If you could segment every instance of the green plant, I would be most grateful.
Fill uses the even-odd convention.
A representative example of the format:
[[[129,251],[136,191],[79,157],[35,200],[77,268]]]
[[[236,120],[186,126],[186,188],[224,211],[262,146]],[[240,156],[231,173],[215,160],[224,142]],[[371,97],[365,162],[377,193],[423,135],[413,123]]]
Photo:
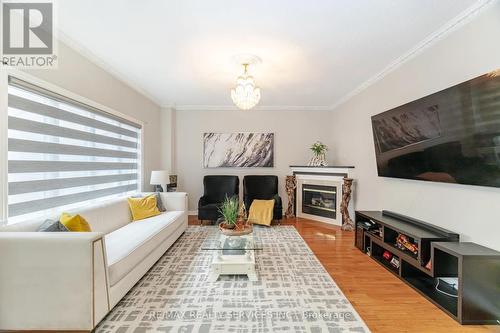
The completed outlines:
[[[320,155],[324,153],[328,150],[327,146],[319,141],[315,142],[310,148],[316,156]]]
[[[239,202],[237,198],[233,197],[230,198],[226,197],[219,209],[220,212],[224,218],[226,224],[229,225],[235,225],[237,221],[239,209]]]

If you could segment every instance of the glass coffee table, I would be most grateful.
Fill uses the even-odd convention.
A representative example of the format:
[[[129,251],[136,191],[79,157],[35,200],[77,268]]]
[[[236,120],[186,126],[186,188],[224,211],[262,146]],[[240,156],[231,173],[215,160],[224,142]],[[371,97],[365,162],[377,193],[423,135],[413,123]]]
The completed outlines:
[[[255,251],[263,250],[262,243],[259,238],[255,236],[254,232],[241,236],[226,236],[217,230],[214,235],[204,241],[201,247],[202,251],[213,251],[213,257],[211,265],[211,270],[209,278],[209,282],[216,282],[220,275],[247,275],[250,281],[257,281],[258,279],[255,267]]]

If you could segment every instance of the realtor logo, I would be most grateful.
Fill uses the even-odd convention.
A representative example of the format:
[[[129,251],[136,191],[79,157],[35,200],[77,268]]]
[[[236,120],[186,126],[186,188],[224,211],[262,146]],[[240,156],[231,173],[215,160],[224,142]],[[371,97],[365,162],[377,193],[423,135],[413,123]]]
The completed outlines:
[[[57,57],[54,51],[54,7],[52,1],[36,2],[2,1],[2,62],[4,66],[23,67],[54,68]]]

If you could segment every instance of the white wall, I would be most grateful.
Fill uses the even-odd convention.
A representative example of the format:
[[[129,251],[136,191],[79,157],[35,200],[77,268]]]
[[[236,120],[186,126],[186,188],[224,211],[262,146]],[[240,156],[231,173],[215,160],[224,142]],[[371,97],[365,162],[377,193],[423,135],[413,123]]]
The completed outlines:
[[[58,53],[59,64],[57,69],[27,70],[26,72],[41,79],[108,107],[144,122],[144,169],[143,182],[145,189],[150,189],[149,180],[151,170],[159,168],[161,163],[160,116],[160,107],[156,104],[104,70],[60,41]]]
[[[402,66],[334,111],[332,132],[334,145],[335,161],[340,164],[351,164],[356,167],[357,179],[356,209],[386,209],[409,215],[452,230],[460,233],[462,241],[471,241],[500,250],[500,188],[493,188],[424,182],[383,178],[377,176],[376,164],[370,116],[374,115],[475,77],[500,67],[500,4],[497,3],[465,26],[454,32]]]
[[[161,113],[160,121],[161,131],[161,141],[162,145],[161,154],[161,168],[165,170],[169,170],[171,174],[175,174],[175,137],[176,133],[175,128],[175,119],[176,113],[175,109],[171,108],[162,108]]]
[[[286,208],[287,200],[284,188],[284,183],[285,176],[291,174],[289,165],[296,164],[307,164],[311,155],[309,149],[310,145],[319,140],[330,146],[331,130],[331,113],[316,111],[311,112],[293,111],[177,111],[175,117],[175,168],[178,174],[178,189],[189,192],[189,210],[196,210],[199,197],[203,194],[203,175],[217,174],[240,175],[240,197],[242,193],[242,180],[244,175],[257,174],[270,174],[279,176],[280,194],[283,200],[284,208]],[[202,136],[204,132],[275,132],[275,168],[219,168],[203,169],[202,164],[202,155],[203,151]]]

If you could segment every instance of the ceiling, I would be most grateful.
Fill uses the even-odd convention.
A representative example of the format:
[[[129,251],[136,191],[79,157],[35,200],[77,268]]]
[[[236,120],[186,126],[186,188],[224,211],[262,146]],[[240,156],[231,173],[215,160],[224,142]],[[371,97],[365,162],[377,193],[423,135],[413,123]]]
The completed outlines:
[[[180,110],[196,109],[205,110],[234,108],[229,92],[241,70],[232,60],[235,55],[246,53],[257,55],[262,59],[262,64],[249,68],[262,92],[261,109],[281,109],[328,110],[341,102],[425,44],[460,21],[468,14],[489,1],[465,0],[331,0],[315,1],[293,0],[256,0],[252,1],[194,0],[167,1],[163,0],[132,1],[128,0],[58,0],[58,24],[62,40],[162,106],[174,106]]]

